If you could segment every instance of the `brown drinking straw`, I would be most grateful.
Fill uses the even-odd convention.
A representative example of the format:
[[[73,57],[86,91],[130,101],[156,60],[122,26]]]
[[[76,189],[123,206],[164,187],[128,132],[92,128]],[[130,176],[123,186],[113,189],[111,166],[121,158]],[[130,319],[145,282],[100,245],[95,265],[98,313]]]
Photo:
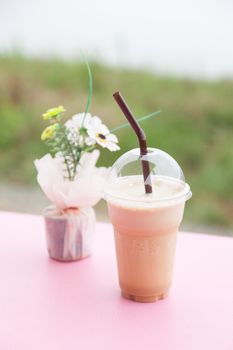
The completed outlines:
[[[118,104],[125,116],[135,132],[139,142],[140,152],[141,156],[147,155],[147,145],[145,132],[143,130],[140,126],[130,110],[125,101],[121,95],[120,92],[116,92],[112,95]],[[149,162],[145,160],[142,160],[142,169],[144,181],[145,191],[146,194],[152,193],[152,185],[151,181],[150,172]]]

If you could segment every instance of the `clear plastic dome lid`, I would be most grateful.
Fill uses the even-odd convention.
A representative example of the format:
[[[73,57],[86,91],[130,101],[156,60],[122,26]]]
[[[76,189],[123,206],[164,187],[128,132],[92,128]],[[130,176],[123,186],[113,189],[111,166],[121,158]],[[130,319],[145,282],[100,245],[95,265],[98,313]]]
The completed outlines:
[[[120,198],[126,200],[141,201],[149,203],[154,202],[169,201],[167,200],[182,198],[182,200],[186,200],[191,197],[191,193],[189,185],[185,183],[185,178],[181,168],[174,158],[165,152],[154,148],[148,148],[148,153],[144,156],[140,156],[140,149],[136,148],[129,151],[122,155],[112,166],[110,180],[105,190],[105,197],[108,201],[110,197]],[[148,162],[150,171],[149,176],[145,180],[142,170],[142,161]],[[145,194],[145,185],[150,183],[152,187],[152,194]]]

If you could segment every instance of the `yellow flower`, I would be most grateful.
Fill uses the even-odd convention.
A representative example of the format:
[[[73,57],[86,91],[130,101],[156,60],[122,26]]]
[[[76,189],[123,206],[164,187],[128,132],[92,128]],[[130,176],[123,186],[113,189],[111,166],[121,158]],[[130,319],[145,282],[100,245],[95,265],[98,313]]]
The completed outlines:
[[[54,124],[52,125],[51,125],[45,128],[41,135],[41,140],[44,141],[48,139],[50,139],[54,137],[55,135],[56,129],[58,125],[59,124]]]
[[[48,120],[54,118],[60,114],[64,112],[65,112],[65,110],[63,106],[59,106],[54,108],[49,109],[42,115],[43,119]]]

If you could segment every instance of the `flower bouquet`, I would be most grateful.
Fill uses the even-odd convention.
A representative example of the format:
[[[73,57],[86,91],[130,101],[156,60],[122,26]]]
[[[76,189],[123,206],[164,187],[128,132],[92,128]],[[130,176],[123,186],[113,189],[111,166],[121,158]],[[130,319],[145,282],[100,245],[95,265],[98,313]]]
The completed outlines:
[[[41,134],[41,140],[48,145],[50,152],[35,162],[38,183],[47,197],[53,203],[44,212],[48,252],[51,258],[61,261],[73,261],[89,256],[91,252],[92,243],[95,226],[95,213],[92,207],[101,199],[102,194],[109,172],[108,168],[100,167],[96,167],[96,163],[100,155],[100,151],[96,148],[99,146],[114,151],[119,150],[117,137],[104,125],[99,117],[91,115],[88,111],[92,89],[92,83],[90,70],[88,65],[89,79],[89,92],[87,104],[85,112],[75,115],[66,121],[64,117],[65,108],[61,106],[50,109],[42,115],[43,119],[50,123]]]

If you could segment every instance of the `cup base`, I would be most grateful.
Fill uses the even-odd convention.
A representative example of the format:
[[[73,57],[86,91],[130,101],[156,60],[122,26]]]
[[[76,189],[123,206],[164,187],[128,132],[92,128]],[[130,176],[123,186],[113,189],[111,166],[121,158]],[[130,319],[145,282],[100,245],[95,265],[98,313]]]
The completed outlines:
[[[71,258],[63,258],[51,256],[49,253],[49,258],[58,262],[66,262],[64,263],[74,262],[85,259],[91,256],[91,254],[86,255],[81,257]]]
[[[163,293],[158,295],[150,296],[139,296],[130,294],[126,292],[122,291],[121,293],[123,298],[124,298],[137,302],[146,303],[155,302],[163,299],[167,297],[168,295],[168,293]]]

